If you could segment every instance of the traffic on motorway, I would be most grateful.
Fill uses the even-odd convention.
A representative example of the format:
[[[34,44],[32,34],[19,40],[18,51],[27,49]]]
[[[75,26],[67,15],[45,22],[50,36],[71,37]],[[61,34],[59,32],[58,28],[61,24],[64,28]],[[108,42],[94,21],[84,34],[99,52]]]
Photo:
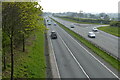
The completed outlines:
[[[116,70],[109,65],[99,57],[80,43],[70,35],[63,29],[48,17],[45,17],[46,21],[46,25],[48,29],[49,27],[48,34],[48,39],[52,47],[53,53],[55,56],[56,64],[57,69],[56,69],[60,78],[86,78],[92,80],[90,79],[100,78],[107,79],[105,80],[112,78],[118,80],[118,74],[117,70]],[[53,18],[63,24],[67,27],[74,31],[74,30],[80,34],[82,34],[78,32],[78,30],[82,31],[83,35],[87,37],[88,39],[93,40],[97,39],[99,35],[97,35],[99,31],[97,28],[98,27],[91,27],[90,25],[90,29],[88,26],[84,29],[75,25],[72,23],[65,21],[60,20],[62,19]],[[88,31],[86,30],[87,28],[88,30]]]
[[[119,38],[114,36],[111,36],[111,35],[97,29],[97,27],[105,26],[107,25],[102,25],[88,24],[80,24],[67,21],[63,20],[59,18],[51,17],[54,19],[64,25],[68,28],[69,28],[73,31],[77,33],[93,43],[98,46],[102,49],[108,53],[112,56],[116,58],[117,59],[119,59],[118,52],[118,42]],[[72,25],[73,23],[75,28],[70,28],[71,23]]]

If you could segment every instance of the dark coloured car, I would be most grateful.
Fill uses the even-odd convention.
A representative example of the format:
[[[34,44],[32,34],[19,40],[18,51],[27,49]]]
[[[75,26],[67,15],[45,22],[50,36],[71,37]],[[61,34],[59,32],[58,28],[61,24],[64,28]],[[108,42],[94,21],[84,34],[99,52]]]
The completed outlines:
[[[48,19],[47,22],[49,21]]]
[[[57,35],[55,31],[52,31],[51,34],[51,39],[57,39]]]
[[[55,26],[58,24],[54,23],[54,27]]]

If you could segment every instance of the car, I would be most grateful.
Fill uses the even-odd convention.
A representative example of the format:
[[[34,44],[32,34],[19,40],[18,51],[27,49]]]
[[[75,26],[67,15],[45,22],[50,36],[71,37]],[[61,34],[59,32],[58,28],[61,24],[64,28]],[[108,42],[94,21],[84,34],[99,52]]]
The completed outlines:
[[[93,38],[95,38],[96,37],[94,33],[93,32],[89,32],[88,35],[88,37]]]
[[[48,25],[51,25],[51,22],[48,22]]]
[[[57,39],[57,35],[55,31],[52,31],[51,34],[51,39]]]
[[[75,28],[74,27],[73,23],[72,25],[70,25],[71,28]]]
[[[49,20],[46,21],[49,22]]]
[[[58,24],[54,23],[54,27],[55,26]]]
[[[95,26],[92,30],[95,32],[99,31],[98,30]]]

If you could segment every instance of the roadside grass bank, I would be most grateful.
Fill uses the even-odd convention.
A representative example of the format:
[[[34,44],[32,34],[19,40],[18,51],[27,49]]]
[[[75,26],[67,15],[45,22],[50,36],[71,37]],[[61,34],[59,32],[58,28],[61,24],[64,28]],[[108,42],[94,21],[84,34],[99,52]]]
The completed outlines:
[[[97,47],[93,44],[78,34],[74,32],[68,28],[66,27],[62,24],[58,22],[51,18],[53,20],[62,28],[71,35],[82,43],[90,49],[95,53],[105,60],[107,62],[110,64],[116,69],[120,71],[120,61],[107,54],[106,52]]]
[[[2,28],[0,28],[0,62],[1,60],[0,65],[0,70],[2,70],[2,32]],[[2,71],[0,73],[0,79],[2,79]]]
[[[119,34],[120,28],[120,27],[110,26],[102,26],[104,27],[99,27],[97,28],[105,32],[106,32],[115,36],[120,37],[120,32]]]
[[[65,18],[61,17],[57,17],[59,18],[67,21],[78,23],[85,24],[90,24],[103,25],[108,25],[106,24],[94,23],[85,22],[81,22],[76,20]]]
[[[2,28],[0,28],[0,52],[2,48]]]
[[[15,51],[14,58],[14,78],[34,78],[32,79],[37,78],[46,78],[46,65],[44,51],[44,33],[43,33],[39,31],[35,31],[26,41],[26,51],[24,52],[22,52],[22,49],[19,49]],[[7,64],[7,68],[3,73],[3,78],[10,78],[10,69],[11,65],[9,64]]]

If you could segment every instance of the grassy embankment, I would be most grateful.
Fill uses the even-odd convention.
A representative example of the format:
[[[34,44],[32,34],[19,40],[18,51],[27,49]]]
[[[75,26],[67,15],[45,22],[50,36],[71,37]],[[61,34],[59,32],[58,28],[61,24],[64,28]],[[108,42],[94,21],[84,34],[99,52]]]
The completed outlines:
[[[98,48],[90,42],[76,33],[71,30],[58,22],[54,20],[56,23],[66,31],[75,38],[81,42],[90,49],[102,58],[107,62],[113,66],[115,68],[120,71],[120,61],[119,61],[111,56],[110,56],[105,52],[102,50]]]
[[[99,29],[110,34],[114,35],[118,37],[120,37],[120,32],[119,34],[120,28],[120,27],[107,26],[103,26],[105,27],[101,27],[97,28]]]
[[[24,52],[21,51],[23,50],[19,50],[15,51],[14,58],[14,77],[17,78],[46,78],[46,65],[44,53],[44,34],[42,32],[38,31],[37,31],[29,37],[26,42],[26,51]],[[3,73],[3,78],[9,78],[10,76],[10,64],[7,64],[7,68]]]
[[[2,28],[0,28],[0,60],[2,61]],[[0,79],[2,79],[2,72],[0,72]],[[0,62],[0,66],[2,67],[2,64],[1,63],[3,62]],[[1,69],[1,68],[0,67],[0,69]]]
[[[77,23],[86,24],[94,24],[98,25],[102,25],[104,24],[96,23],[92,23],[86,22],[82,22],[75,20],[66,18],[60,17],[58,17],[64,20]],[[105,23],[105,25],[106,25],[106,24]]]

